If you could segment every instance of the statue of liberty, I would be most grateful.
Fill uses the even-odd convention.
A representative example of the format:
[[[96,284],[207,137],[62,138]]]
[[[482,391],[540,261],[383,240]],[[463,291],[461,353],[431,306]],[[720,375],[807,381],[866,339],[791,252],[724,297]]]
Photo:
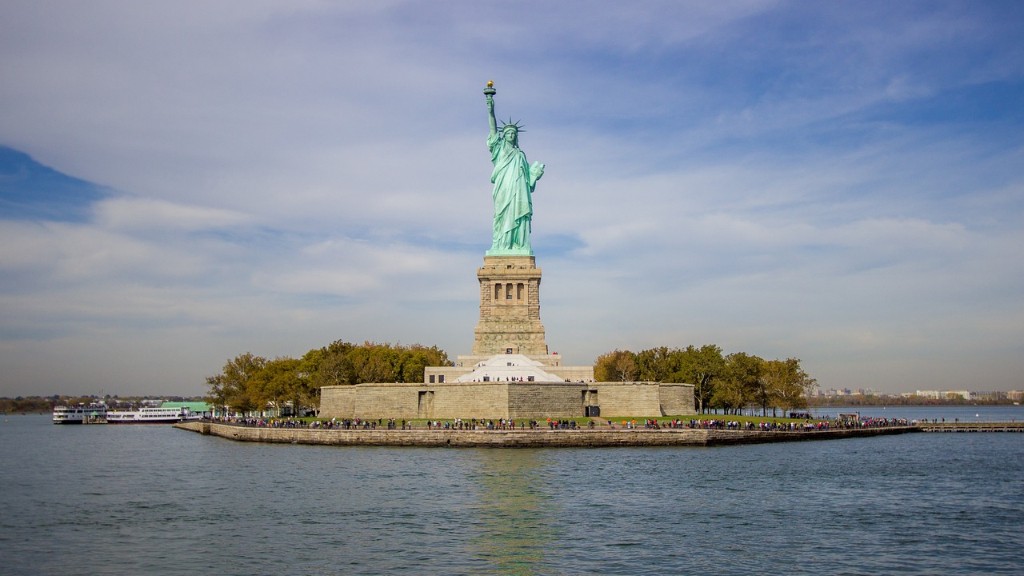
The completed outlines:
[[[525,154],[518,146],[518,135],[523,129],[516,123],[504,123],[499,130],[494,112],[494,83],[489,81],[484,91],[489,115],[489,132],[487,143],[494,168],[491,175],[493,186],[492,194],[494,209],[492,246],[485,254],[489,256],[518,255],[533,256],[530,240],[532,212],[532,194],[544,171],[544,165],[538,162],[528,164]]]

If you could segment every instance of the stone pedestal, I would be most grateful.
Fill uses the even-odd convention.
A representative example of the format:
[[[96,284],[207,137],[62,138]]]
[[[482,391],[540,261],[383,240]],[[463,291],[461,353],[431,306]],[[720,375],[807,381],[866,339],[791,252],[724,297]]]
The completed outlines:
[[[499,354],[548,355],[548,350],[545,337],[545,330],[540,319],[540,302],[539,291],[542,269],[536,268],[534,256],[485,256],[483,266],[477,272],[480,288],[480,318],[474,332],[475,336],[472,354],[476,356],[488,356]]]

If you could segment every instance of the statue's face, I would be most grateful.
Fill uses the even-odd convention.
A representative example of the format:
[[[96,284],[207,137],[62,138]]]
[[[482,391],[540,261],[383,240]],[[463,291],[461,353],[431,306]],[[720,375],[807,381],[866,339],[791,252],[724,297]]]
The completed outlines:
[[[504,129],[504,139],[509,143],[514,145],[517,144],[517,131],[514,129]]]

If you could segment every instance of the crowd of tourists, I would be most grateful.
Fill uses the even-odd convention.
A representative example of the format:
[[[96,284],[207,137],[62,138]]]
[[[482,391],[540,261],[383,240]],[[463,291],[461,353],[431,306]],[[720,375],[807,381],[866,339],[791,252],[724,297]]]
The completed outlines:
[[[428,430],[514,430],[535,429],[539,426],[535,420],[517,422],[513,419],[468,419],[456,418],[453,420],[427,420],[427,426]]]
[[[690,420],[686,427],[702,429],[716,429],[776,432],[783,431],[819,431],[841,429],[876,428],[899,426],[908,426],[917,424],[906,419],[875,418],[857,419],[840,418],[834,419],[809,420],[802,422],[789,422],[767,421],[756,422],[750,421],[742,422],[734,420],[709,419],[705,420]]]
[[[895,418],[837,419],[808,420],[803,422],[753,421],[743,421],[713,418],[684,420],[680,419],[662,420],[655,419],[608,421],[599,424],[590,418],[585,426],[573,419],[547,419],[543,422],[530,419],[468,419],[456,418],[449,420],[428,420],[423,424],[417,424],[418,429],[439,430],[538,430],[546,428],[550,430],[615,429],[629,430],[636,429],[700,429],[779,432],[818,431],[841,429],[875,428],[916,425],[916,421]],[[211,420],[220,423],[252,427],[355,430],[413,430],[414,424],[405,419],[337,419],[308,421],[295,418],[216,417]]]
[[[427,429],[438,430],[537,430],[543,427],[538,420],[522,420],[518,422],[513,419],[476,419],[466,420],[458,418],[451,421],[427,420]],[[548,418],[544,425],[551,430],[571,430],[581,428],[575,420],[555,420]],[[594,423],[591,419],[589,427],[594,428]]]
[[[206,420],[220,423],[251,427],[324,429],[367,430],[385,429],[389,430],[400,429],[412,429],[412,425],[403,419],[399,421],[393,418],[385,419],[348,419],[314,420],[308,421],[300,419],[287,417],[216,417]]]

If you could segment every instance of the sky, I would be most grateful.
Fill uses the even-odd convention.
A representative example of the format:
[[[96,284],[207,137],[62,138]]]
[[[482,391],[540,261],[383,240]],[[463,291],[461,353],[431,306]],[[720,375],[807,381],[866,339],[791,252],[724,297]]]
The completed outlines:
[[[605,352],[709,344],[770,359],[796,357],[821,388],[865,388],[891,393],[928,389],[1024,390],[1024,3],[909,1],[560,2],[92,1],[5,0],[0,13],[0,396],[65,394],[200,395],[228,359],[247,352],[270,358],[298,356],[336,340],[438,345],[452,357],[471,351],[479,307],[476,273],[490,244],[491,206],[484,83],[495,81],[497,115],[526,125],[519,141],[529,160],[547,164],[534,195],[533,246],[542,275],[541,312],[549,347],[569,364],[588,365]]]

